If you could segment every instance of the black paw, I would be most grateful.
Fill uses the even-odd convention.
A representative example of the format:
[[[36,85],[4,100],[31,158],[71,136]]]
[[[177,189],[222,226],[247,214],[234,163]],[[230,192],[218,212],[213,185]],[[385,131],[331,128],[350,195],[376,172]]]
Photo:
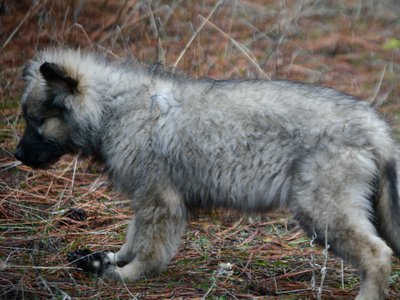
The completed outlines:
[[[75,266],[80,269],[95,276],[100,277],[104,271],[110,263],[105,252],[97,252],[93,253],[88,249],[79,249],[74,252],[68,253],[68,261]]]
[[[88,216],[87,215],[85,211],[85,210],[78,208],[70,208],[64,215],[64,216],[69,218],[73,220],[82,222],[86,220]]]

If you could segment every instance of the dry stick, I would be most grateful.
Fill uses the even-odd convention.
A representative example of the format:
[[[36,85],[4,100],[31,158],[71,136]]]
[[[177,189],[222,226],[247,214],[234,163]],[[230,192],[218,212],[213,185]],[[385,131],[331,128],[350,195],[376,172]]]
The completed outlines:
[[[54,267],[40,266],[22,265],[5,265],[4,267],[7,269],[24,269],[43,270],[56,270],[75,269],[75,267],[61,266],[52,266]]]
[[[119,11],[117,15],[117,18],[115,22],[116,24],[120,23],[120,21],[125,10],[127,6],[128,2],[128,0],[125,0],[124,4],[122,6]]]
[[[69,162],[67,166],[63,169],[61,175],[58,175],[51,172],[46,172],[50,175],[56,178],[56,179],[60,179],[64,181],[71,181],[71,179],[63,176],[65,175],[67,171],[71,170],[76,161],[74,160],[78,158],[80,154],[78,153],[71,162]]]
[[[86,31],[82,25],[78,23],[75,23],[68,29],[67,33],[68,33],[75,27],[76,27],[81,30],[84,34],[89,43],[92,50],[94,50],[94,47]]]
[[[233,27],[234,19],[235,16],[237,11],[238,1],[239,0],[234,0],[233,6],[233,10],[231,18],[229,23],[229,27],[228,29],[229,35],[231,32]],[[230,51],[231,49],[230,44],[227,44],[225,50],[225,56],[227,56],[229,50]]]
[[[344,286],[344,261],[345,260],[341,259],[341,287],[342,289],[346,288]]]
[[[377,98],[379,92],[384,78],[385,72],[386,74],[387,65],[385,64],[380,74],[379,81],[376,86],[374,92],[374,93],[370,98],[368,102],[370,102],[373,107],[377,108],[382,104],[384,100],[378,99]]]
[[[114,48],[115,44],[117,41],[118,35],[120,35],[122,40],[123,45],[128,56],[129,54],[132,58],[133,56],[133,55],[128,44],[127,43],[120,26],[118,25],[116,25],[115,34],[115,38],[113,42],[112,40],[112,49]]]
[[[323,287],[326,276],[327,270],[328,252],[330,246],[328,243],[328,225],[326,225],[325,232],[325,246],[323,250],[324,260],[323,265],[321,269],[321,280],[319,288],[318,287],[317,299],[320,300],[322,296]]]
[[[214,28],[219,32],[225,37],[229,39],[233,44],[234,45],[244,54],[257,69],[262,76],[268,79],[270,79],[268,75],[264,72],[258,64],[256,60],[250,55],[251,51],[241,44],[232,38],[223,31],[220,28],[210,21],[206,19],[205,22],[207,22]],[[205,17],[199,16],[203,18]]]
[[[128,287],[125,280],[123,278],[121,274],[120,275],[122,279],[122,282],[124,286],[124,287],[128,293],[131,297],[131,299],[137,299],[137,296],[132,293]],[[119,270],[120,269],[117,269],[119,273],[120,273]]]
[[[22,164],[20,161],[10,161],[12,162],[8,162],[0,164],[0,173],[16,167]]]
[[[70,10],[70,6],[68,6],[64,14],[64,16],[61,28],[61,30],[59,31],[64,32],[68,16]]]
[[[96,47],[98,49],[103,51],[116,59],[119,59],[122,58],[111,50],[101,45],[97,44]]]
[[[70,197],[73,198],[73,192],[75,180],[77,165],[78,160],[78,156],[75,156],[74,161],[73,168],[73,172],[71,181],[70,192]]]
[[[242,222],[243,221],[243,217],[242,217],[231,226],[220,233],[219,236],[224,236],[226,238],[233,234],[231,233],[227,236],[225,235],[230,232],[231,232],[236,229]],[[236,232],[232,233],[235,234]]]
[[[56,299],[56,297],[51,289],[47,283],[47,282],[41,275],[38,269],[35,269],[36,274],[36,278],[39,284],[43,289],[47,291],[49,296],[51,296],[51,299]]]
[[[157,20],[156,20],[150,1],[148,0],[147,3],[148,9],[150,13],[150,23],[153,33],[155,39],[157,39],[157,48],[156,46],[157,54],[157,63],[159,63],[163,65],[165,64],[165,52],[162,46],[161,35],[160,31],[162,31],[162,23],[160,18],[158,16]]]
[[[245,273],[246,277],[247,276],[247,278],[251,280],[251,277],[247,275],[247,273],[246,274],[245,272],[249,265],[253,257],[253,254],[255,253],[251,252],[250,251],[250,255],[248,259],[246,264],[239,275],[235,278],[239,278],[241,274]]]
[[[191,37],[182,50],[179,55],[173,66],[172,71],[173,72],[174,72],[178,64],[186,52],[193,41],[202,29],[212,16],[218,7],[222,4],[223,0],[219,0],[215,5],[207,17],[207,18],[202,17],[204,16],[199,16],[204,19],[202,23]]]
[[[151,6],[151,2],[148,0],[146,4],[147,4],[147,8],[149,12],[150,16],[149,18],[151,31],[152,31],[154,38],[158,38],[159,36],[158,28],[157,27],[154,14]]]
[[[201,300],[205,300],[209,294],[216,285],[216,279],[214,276],[212,279],[212,283],[209,289],[206,293],[201,299]]]
[[[144,20],[150,16],[150,14],[148,13],[141,15],[137,20],[128,21],[121,25],[120,28],[122,30],[136,23],[138,23]],[[105,33],[107,34],[103,34],[102,37],[99,37],[98,44],[112,37],[113,33]],[[108,27],[112,26],[115,22],[114,20],[110,22],[109,21],[106,27],[105,25],[105,31]],[[154,14],[159,12],[160,11],[161,11],[164,6],[161,6],[153,11]],[[98,34],[95,34],[98,32],[96,32],[92,34],[92,39],[94,40],[97,38]]]
[[[32,15],[36,13],[38,9],[42,6],[43,2],[41,0],[34,5],[32,9],[28,10],[24,17],[15,28],[3,44],[0,49],[0,51],[4,49],[16,34],[22,26]]]
[[[313,234],[311,239],[310,242],[311,251],[310,258],[310,264],[312,269],[311,286],[312,290],[315,291],[316,287],[316,269],[317,265],[315,259],[315,251],[314,253],[315,247],[315,242],[317,239],[317,235],[315,231],[313,229]]]

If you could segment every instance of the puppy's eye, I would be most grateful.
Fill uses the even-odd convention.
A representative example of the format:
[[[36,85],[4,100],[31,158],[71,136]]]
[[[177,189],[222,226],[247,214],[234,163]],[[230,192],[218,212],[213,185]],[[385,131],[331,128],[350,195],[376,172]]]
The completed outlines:
[[[36,126],[40,127],[41,126],[42,126],[45,120],[45,118],[36,118],[34,122],[35,122]]]
[[[42,126],[45,120],[45,118],[39,118],[31,116],[27,116],[28,121],[32,123],[37,127],[38,127]]]

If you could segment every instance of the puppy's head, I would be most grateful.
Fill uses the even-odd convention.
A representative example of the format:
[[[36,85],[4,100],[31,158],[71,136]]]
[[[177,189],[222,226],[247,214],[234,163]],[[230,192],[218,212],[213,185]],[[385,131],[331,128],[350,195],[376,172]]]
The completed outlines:
[[[45,62],[37,68],[37,62],[33,62],[25,68],[23,76],[26,81],[26,88],[22,100],[22,113],[26,124],[26,128],[22,138],[19,143],[15,152],[15,157],[25,164],[35,168],[45,168],[55,162],[63,155],[74,150],[73,144],[70,138],[70,128],[65,120],[64,109],[61,105],[56,105],[55,98],[66,97],[73,95],[77,87],[77,81],[68,76],[58,64]]]
[[[103,117],[102,95],[108,88],[109,81],[104,79],[108,66],[105,60],[93,54],[70,49],[49,49],[39,53],[33,60],[28,63],[23,72],[23,77],[26,83],[25,91],[22,97],[22,113],[27,127],[15,152],[15,158],[34,168],[46,168],[56,161],[63,155],[67,153],[80,153],[84,155],[95,155],[99,159],[98,149],[99,141],[102,135],[100,131]]]

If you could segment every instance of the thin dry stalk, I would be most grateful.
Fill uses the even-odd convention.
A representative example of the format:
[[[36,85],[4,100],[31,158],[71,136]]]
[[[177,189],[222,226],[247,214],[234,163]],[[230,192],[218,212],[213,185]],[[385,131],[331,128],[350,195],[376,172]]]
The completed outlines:
[[[205,18],[203,16],[199,16],[203,19],[203,21],[185,45],[183,49],[181,51],[172,67],[172,72],[174,72],[177,66],[184,55],[194,40],[212,16],[218,7],[222,4],[223,0],[219,0],[215,5],[211,11],[210,11],[209,15]]]
[[[15,28],[4,42],[2,46],[0,47],[0,51],[1,51],[10,43],[13,38],[24,24],[28,21],[29,18],[37,13],[37,12],[42,6],[46,1],[41,1],[41,0],[32,5],[34,6],[32,6],[27,12],[23,18],[17,25]]]
[[[237,47],[239,50],[256,68],[262,77],[269,79],[270,79],[268,75],[263,71],[252,54],[251,55],[251,51],[244,46],[228,35],[217,26],[213,23],[207,19],[205,19],[201,16],[199,17],[203,18],[204,22],[208,23],[215,29],[230,41],[231,41],[233,45]]]

